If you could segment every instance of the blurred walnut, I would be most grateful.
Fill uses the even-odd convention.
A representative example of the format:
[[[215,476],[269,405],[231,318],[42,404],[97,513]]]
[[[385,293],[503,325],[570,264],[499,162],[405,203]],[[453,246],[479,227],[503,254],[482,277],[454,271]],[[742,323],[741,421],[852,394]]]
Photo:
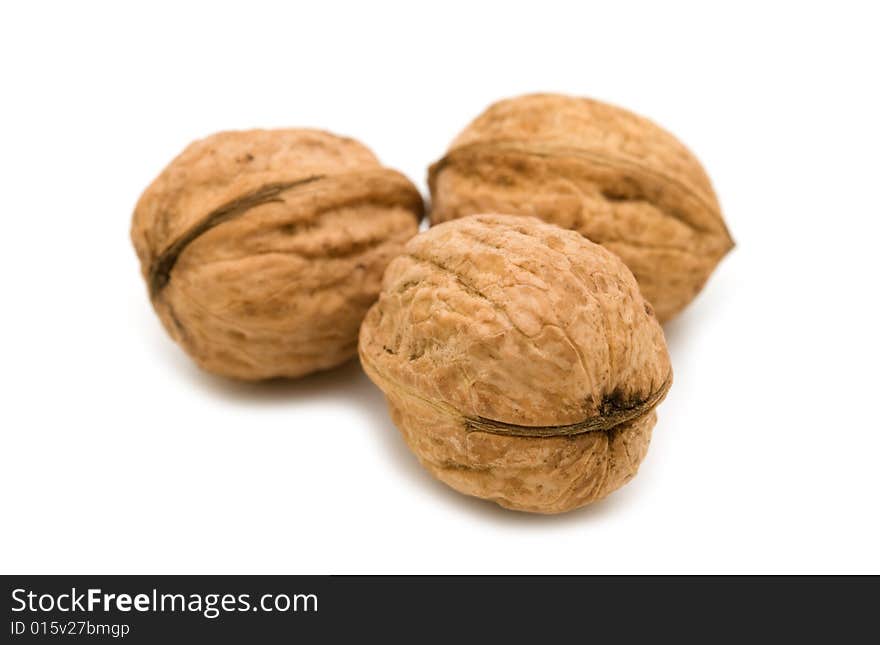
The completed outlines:
[[[531,215],[579,232],[620,256],[635,275],[645,297],[654,307],[661,322],[670,319],[696,296],[721,258],[734,246],[723,221],[716,196],[698,160],[674,137],[650,121],[624,110],[593,100],[554,95],[528,95],[495,103],[474,121],[453,142],[445,157],[430,167],[429,180],[432,198],[431,220],[434,224],[475,213],[494,212]]]
[[[424,208],[418,191],[402,174],[383,167],[367,148],[353,140],[311,130],[255,130],[214,134],[187,147],[144,192],[134,213],[131,233],[153,304],[169,334],[207,371],[243,379],[295,377],[342,363],[356,353],[358,326],[378,293],[384,268],[416,231]]]
[[[409,241],[403,253],[388,266],[378,302],[369,311],[360,332],[359,354],[367,374],[386,394],[394,421],[425,467],[459,492],[486,498],[513,509],[546,513],[562,512],[604,497],[633,477],[645,455],[656,416],[654,410],[669,388],[672,376],[663,332],[629,270],[616,256],[578,234],[525,216],[477,215],[439,225]]]

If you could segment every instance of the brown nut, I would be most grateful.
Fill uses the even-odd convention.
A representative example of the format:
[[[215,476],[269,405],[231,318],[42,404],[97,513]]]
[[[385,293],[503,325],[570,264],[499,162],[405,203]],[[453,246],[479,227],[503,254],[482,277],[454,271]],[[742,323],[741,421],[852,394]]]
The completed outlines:
[[[734,246],[726,228],[712,186],[699,162],[675,137],[648,120],[620,108],[589,99],[544,94],[523,96],[493,104],[454,140],[445,157],[430,167],[429,182],[432,197],[431,224],[477,213],[492,212],[532,215],[582,234],[618,254],[635,275],[646,299],[651,302],[661,322],[670,319],[696,296],[721,258]]]
[[[134,211],[131,234],[154,307],[168,332],[205,371],[248,380],[276,377],[295,377],[340,364],[356,353],[358,327],[378,295],[384,268],[416,232],[424,209],[418,190],[401,173],[382,167],[371,151],[354,140],[312,130],[255,130],[219,133],[189,145],[145,191]]]
[[[578,234],[528,217],[480,215],[444,223],[414,237],[386,271],[379,300],[369,311],[360,331],[359,353],[364,370],[386,396],[395,423],[424,466],[441,480],[462,493],[489,499],[509,508],[542,513],[563,512],[602,498],[632,478],[645,455],[656,416],[654,410],[670,388],[672,374],[662,329],[639,291],[635,279],[619,258]]]

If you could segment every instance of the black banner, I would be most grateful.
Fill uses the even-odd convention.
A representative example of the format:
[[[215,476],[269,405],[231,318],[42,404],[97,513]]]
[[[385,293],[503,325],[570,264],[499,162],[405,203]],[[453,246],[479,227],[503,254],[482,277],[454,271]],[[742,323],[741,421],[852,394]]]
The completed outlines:
[[[531,634],[542,643],[576,633],[586,640],[604,634],[624,638],[636,634],[677,636],[694,635],[712,641],[721,635],[763,640],[772,635],[788,640],[797,632],[840,640],[871,635],[875,631],[880,592],[878,578],[803,577],[497,577],[123,576],[4,576],[8,622],[4,642],[15,643],[123,641],[129,643],[186,642],[289,642],[302,637],[311,641],[390,636],[404,637],[417,642],[425,638],[471,642],[479,637],[513,636],[517,641]]]

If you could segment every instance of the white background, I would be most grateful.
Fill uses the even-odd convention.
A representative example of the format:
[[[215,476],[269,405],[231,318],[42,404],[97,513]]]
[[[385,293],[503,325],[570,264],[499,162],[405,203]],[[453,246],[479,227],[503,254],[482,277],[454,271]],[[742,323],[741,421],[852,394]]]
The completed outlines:
[[[791,4],[565,3],[533,3],[235,3],[5,3],[0,11],[0,176],[2,180],[2,447],[0,451],[0,572],[10,573],[671,572],[880,572],[877,270],[880,168],[877,17],[866,3]],[[586,509],[555,517],[522,515],[458,495],[423,472],[391,423],[381,395],[354,364],[296,382],[244,385],[201,374],[166,336],[149,305],[128,236],[131,210],[143,187],[192,139],[229,128],[315,126],[358,137],[424,188],[425,169],[464,125],[495,99],[540,89],[587,95],[630,107],[672,130],[696,152],[712,176],[737,245],[692,306],[666,329],[677,380],[660,411],[652,447],[638,477],[618,493]]]

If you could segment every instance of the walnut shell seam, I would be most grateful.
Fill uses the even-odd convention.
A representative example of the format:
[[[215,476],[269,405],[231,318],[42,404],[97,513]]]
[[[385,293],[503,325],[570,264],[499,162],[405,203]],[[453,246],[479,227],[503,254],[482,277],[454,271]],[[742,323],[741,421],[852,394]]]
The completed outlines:
[[[154,300],[169,281],[176,262],[187,246],[212,228],[246,214],[251,209],[268,203],[281,201],[280,196],[287,192],[310,184],[334,182],[340,183],[353,178],[361,178],[368,173],[361,172],[356,174],[330,175],[313,175],[286,182],[275,182],[269,183],[225,203],[211,211],[158,254],[151,264],[148,274],[149,295]],[[419,222],[424,214],[424,206],[419,193],[409,186],[403,186],[411,203],[408,208]],[[404,178],[398,172],[380,167],[374,174],[385,176],[392,174],[397,177]],[[368,194],[361,194],[356,197],[363,200],[376,196]]]
[[[663,210],[663,212],[680,221],[697,232],[709,234],[720,232],[728,239],[728,251],[736,245],[721,218],[720,210],[712,200],[679,178],[657,171],[636,159],[618,155],[609,155],[597,150],[580,147],[561,146],[550,143],[525,142],[511,139],[471,143],[453,149],[429,167],[428,182],[431,193],[435,193],[437,177],[445,167],[453,165],[457,158],[462,158],[470,154],[492,152],[508,152],[543,158],[579,158],[606,165],[613,168],[623,166],[673,185],[697,199],[721,224],[721,229],[713,231],[685,218],[679,211]],[[619,201],[621,197],[614,197]]]
[[[382,380],[391,389],[405,393],[409,396],[422,401],[448,416],[463,418],[466,432],[485,432],[502,436],[535,437],[542,438],[564,436],[573,436],[590,432],[612,432],[618,427],[642,416],[657,407],[665,397],[672,385],[672,372],[670,371],[661,386],[642,400],[631,404],[622,404],[613,397],[607,397],[601,406],[602,414],[571,424],[548,426],[533,426],[513,424],[483,417],[474,417],[465,415],[447,403],[429,400],[422,396],[414,389],[403,385],[380,373],[362,352],[359,359],[370,374]]]

